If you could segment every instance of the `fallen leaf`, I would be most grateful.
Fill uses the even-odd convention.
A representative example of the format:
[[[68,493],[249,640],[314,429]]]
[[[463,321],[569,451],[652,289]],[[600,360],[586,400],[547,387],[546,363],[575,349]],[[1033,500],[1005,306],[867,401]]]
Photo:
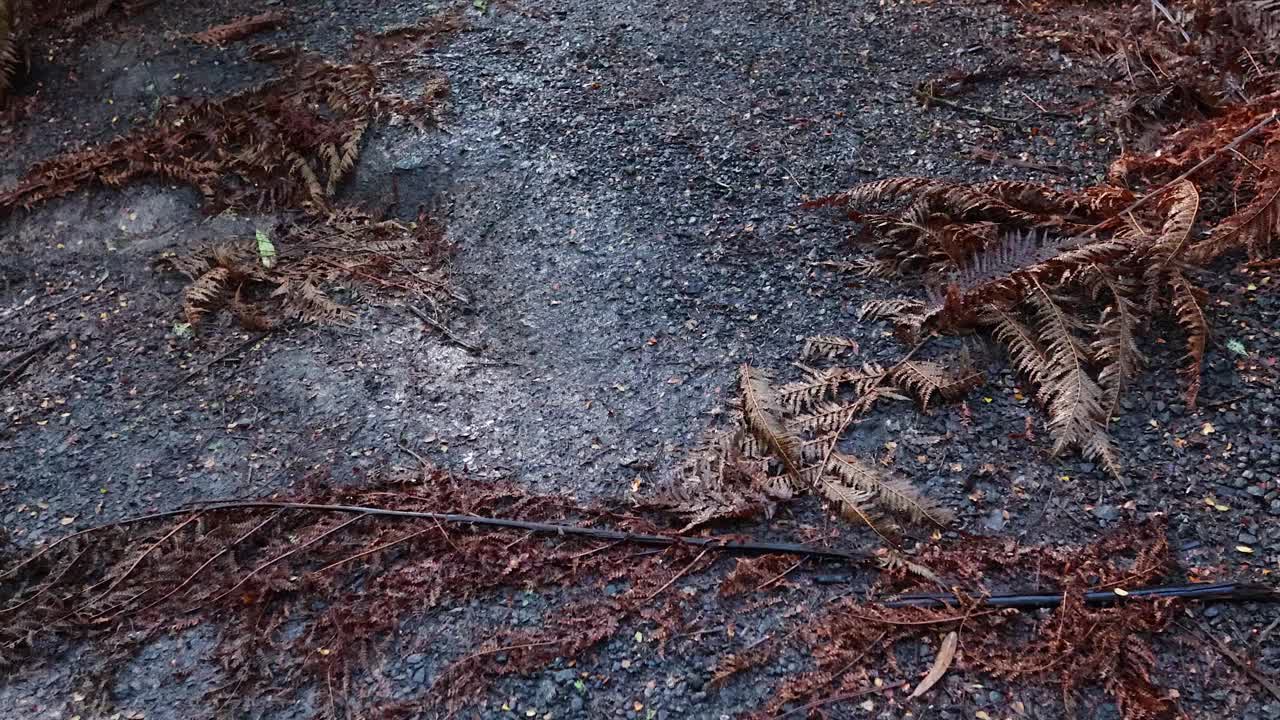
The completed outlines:
[[[258,253],[262,266],[267,269],[271,269],[274,265],[276,261],[277,255],[276,249],[266,232],[257,229],[256,236]]]
[[[922,681],[918,684],[909,697],[914,698],[921,696],[935,685],[945,674],[953,662],[958,643],[958,636],[955,631],[951,631],[945,637],[932,666]]]
[[[64,517],[60,519],[60,524],[64,526],[69,525],[75,522],[75,518],[68,516],[69,517]]]
[[[1239,552],[1247,554],[1251,554],[1254,552],[1252,548],[1246,545],[1237,545],[1235,549]]]

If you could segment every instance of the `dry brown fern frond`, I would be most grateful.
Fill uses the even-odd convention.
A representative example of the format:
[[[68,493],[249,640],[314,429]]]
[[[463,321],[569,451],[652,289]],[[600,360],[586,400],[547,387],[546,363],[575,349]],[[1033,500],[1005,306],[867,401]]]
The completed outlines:
[[[236,288],[231,287],[233,272],[230,268],[219,266],[210,269],[198,277],[183,292],[183,310],[186,321],[194,327],[200,325],[206,317],[215,312],[227,302],[228,295],[236,292]]]
[[[1280,237],[1280,146],[1270,154],[1273,165],[1266,166],[1269,171],[1260,182],[1256,194],[1250,203],[1226,219],[1215,228],[1209,237],[1194,246],[1190,252],[1198,263],[1205,264],[1233,248],[1242,247],[1246,249],[1250,258],[1256,261],[1268,257],[1277,237]]]
[[[950,401],[962,397],[983,381],[981,375],[969,369],[962,368],[957,372],[939,363],[927,361],[908,360],[897,365],[889,376],[888,381],[905,391],[915,395],[920,403],[922,412],[928,412],[930,402],[935,396]]]
[[[114,188],[140,178],[157,176],[191,185],[202,193],[209,212],[230,208],[256,212],[289,208],[324,216],[333,212],[332,201],[340,183],[354,167],[366,130],[372,123],[393,117],[428,118],[438,103],[438,96],[406,100],[390,91],[389,63],[340,65],[305,56],[273,81],[222,99],[188,101],[163,108],[152,123],[97,147],[57,155],[34,165],[10,188],[0,192],[0,212],[29,207],[95,183]]]
[[[370,292],[394,295],[414,301],[424,300],[434,307],[449,303],[452,294],[443,271],[448,252],[442,233],[425,217],[416,226],[376,219],[348,208],[326,218],[279,226],[273,235],[262,232],[262,238],[218,243],[190,254],[163,258],[162,264],[194,281],[184,292],[184,312],[191,325],[198,327],[223,308],[228,308],[248,329],[274,327],[289,321],[329,323],[351,319],[354,308],[334,299],[335,291],[363,289]],[[270,262],[264,261],[262,239],[271,245]]]
[[[1149,285],[1158,285],[1161,277],[1183,260],[1184,254],[1189,247],[1193,227],[1197,218],[1200,202],[1200,193],[1193,183],[1183,180],[1176,184],[1169,193],[1167,204],[1167,216],[1159,235],[1147,248],[1147,257],[1151,260],[1149,277],[1147,281]]]
[[[1043,385],[1050,362],[1047,353],[1032,330],[1012,313],[993,304],[987,307],[986,322],[993,327],[993,337],[1007,348],[1014,366],[1020,372],[1038,386]]]
[[[997,197],[970,186],[931,178],[909,177],[895,177],[863,184],[851,190],[813,202],[810,206],[844,205],[853,210],[867,206],[896,201],[923,201],[932,212],[946,213],[954,217],[968,219],[987,219],[1002,222],[1020,222],[1033,223],[1036,219],[1034,215],[1017,209]]]
[[[78,2],[66,2],[61,10],[62,14],[60,25],[68,30],[77,31],[102,18],[116,5],[117,0],[82,0]],[[78,5],[80,9],[67,12]]]
[[[1054,451],[1057,455],[1072,445],[1078,447],[1089,457],[1096,460],[1116,477],[1121,475],[1119,460],[1111,446],[1100,418],[1107,416],[1103,406],[1103,393],[1089,372],[1090,357],[1087,348],[1076,334],[1083,327],[1082,323],[1064,309],[1042,284],[1036,283],[1037,292],[1029,296],[1029,300],[1036,310],[1037,332],[1044,342],[1047,365],[1042,372],[1043,380],[1039,394],[1049,413],[1048,427],[1054,439]]]
[[[1185,394],[1188,406],[1195,409],[1200,387],[1205,351],[1210,331],[1210,325],[1204,310],[1206,292],[1189,281],[1183,273],[1179,271],[1169,274],[1173,292],[1173,304],[1178,322],[1186,332],[1188,349],[1187,356],[1188,365],[1182,371],[1187,387]]]
[[[1140,372],[1145,360],[1138,346],[1137,335],[1141,319],[1140,308],[1134,299],[1136,284],[1126,279],[1113,277],[1097,266],[1092,276],[1096,281],[1093,299],[1098,300],[1105,288],[1112,301],[1104,307],[1097,324],[1096,337],[1090,347],[1095,361],[1101,366],[1097,381],[1106,394],[1106,424],[1118,413],[1120,401],[1128,384]]]
[[[891,476],[882,468],[866,463],[854,456],[838,452],[832,453],[826,470],[846,484],[858,490],[870,493],[877,505],[917,523],[930,523],[940,526],[947,526],[953,519],[953,514],[916,490],[906,481]]]
[[[677,512],[694,526],[717,519],[755,515],[799,491],[826,498],[845,516],[864,523],[887,541],[898,531],[885,512],[912,522],[946,523],[950,515],[906,484],[837,450],[843,434],[878,398],[908,399],[893,392],[884,368],[869,362],[860,369],[836,367],[822,369],[804,368],[806,378],[775,389],[766,373],[745,364],[740,369],[741,413],[734,419],[741,429],[731,435],[724,431],[686,457],[669,488],[655,501],[659,507]]]
[[[848,370],[844,368],[830,368],[821,370],[812,368],[804,368],[805,379],[785,384],[777,390],[782,405],[789,414],[798,414],[824,400],[834,399],[842,384],[848,383]]]
[[[919,314],[924,308],[925,304],[919,300],[910,298],[878,298],[864,302],[859,311],[858,316],[859,320],[874,320],[883,319],[898,322],[910,316]]]
[[[802,482],[799,452],[800,439],[783,423],[784,411],[768,376],[762,371],[744,363],[740,368],[740,384],[742,411],[746,428],[754,435],[785,468],[785,473],[798,484]]]
[[[257,33],[277,28],[289,18],[286,14],[278,11],[267,11],[254,15],[241,16],[222,24],[207,29],[191,36],[192,41],[202,44],[221,46]]]
[[[660,509],[677,515],[687,523],[680,532],[685,532],[713,522],[760,517],[771,518],[777,503],[791,499],[791,493],[786,483],[767,476],[768,462],[746,458],[741,448],[741,431],[735,430],[710,430],[703,442],[689,453],[668,482],[656,495],[639,501],[641,507]]]
[[[802,357],[806,359],[821,358],[828,360],[833,360],[837,357],[846,353],[857,355],[859,351],[859,345],[854,339],[834,336],[813,336],[806,339],[802,352]]]

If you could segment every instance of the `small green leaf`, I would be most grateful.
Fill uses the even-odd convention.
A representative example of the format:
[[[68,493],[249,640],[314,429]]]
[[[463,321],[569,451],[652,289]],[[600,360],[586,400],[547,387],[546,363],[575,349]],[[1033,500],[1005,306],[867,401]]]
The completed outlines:
[[[481,13],[486,13],[488,5],[488,0],[473,0],[473,6]]]
[[[1229,339],[1226,344],[1227,349],[1233,353],[1247,358],[1248,353],[1243,343],[1235,339]]]
[[[579,678],[575,680],[573,685],[576,691],[581,695],[585,695],[587,689],[585,684],[583,680]]]
[[[174,323],[172,330],[174,336],[180,339],[186,339],[191,337],[195,334],[190,323],[182,322]]]
[[[276,261],[277,255],[275,247],[266,232],[260,230],[256,230],[257,248],[261,263],[265,268],[269,269],[273,267]]]

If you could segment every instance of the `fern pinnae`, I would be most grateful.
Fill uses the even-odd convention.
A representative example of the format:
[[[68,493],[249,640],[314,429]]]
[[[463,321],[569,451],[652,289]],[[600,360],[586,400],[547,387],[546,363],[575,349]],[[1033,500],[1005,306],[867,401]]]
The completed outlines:
[[[929,522],[939,527],[947,527],[954,519],[953,513],[930,498],[920,493],[906,480],[893,477],[884,477],[881,481],[878,491],[878,502],[891,511],[909,518],[914,522],[919,523]]]
[[[828,471],[853,487],[874,494],[876,503],[896,514],[901,515],[916,523],[930,522],[942,528],[953,520],[951,513],[919,493],[907,481],[889,476],[884,470],[868,464],[853,456],[833,451],[828,466]]]
[[[1107,395],[1107,412],[1104,424],[1108,425],[1118,412],[1120,400],[1129,381],[1139,373],[1146,360],[1137,346],[1136,332],[1139,324],[1138,305],[1131,297],[1134,291],[1133,284],[1113,277],[1100,267],[1092,266],[1099,287],[1107,288],[1113,302],[1105,307],[1097,324],[1096,337],[1091,346],[1095,360],[1102,364],[1097,381]]]
[[[1042,384],[1049,365],[1048,357],[1030,328],[1015,317],[1012,313],[994,305],[989,305],[986,314],[987,322],[994,326],[992,335],[1008,349],[1011,361],[1016,369],[1038,386]]]
[[[812,336],[807,338],[802,350],[802,357],[806,359],[821,358],[832,360],[845,353],[856,354],[860,351],[859,345],[856,341],[849,338],[834,336]]]
[[[873,492],[846,485],[831,476],[823,474],[818,476],[815,487],[821,495],[836,506],[844,517],[862,522],[874,532],[890,547],[898,546],[889,536],[896,534],[893,527],[875,513],[870,504],[874,498]]]
[[[1199,193],[1195,185],[1189,181],[1183,180],[1170,191],[1169,212],[1159,237],[1150,249],[1150,254],[1157,263],[1153,266],[1157,277],[1163,274],[1174,263],[1179,261],[1188,245],[1192,230],[1198,213],[1200,201]]]
[[[225,302],[232,274],[227,267],[213,267],[195,280],[183,293],[183,309],[187,322],[194,327],[199,325],[207,316],[216,310]]]
[[[1066,313],[1039,280],[1034,282],[1037,291],[1029,298],[1037,310],[1039,332],[1048,341],[1046,352],[1050,364],[1044,375],[1039,394],[1049,413],[1049,430],[1054,439],[1054,453],[1059,454],[1070,446],[1079,447],[1086,455],[1098,460],[1113,474],[1119,476],[1119,466],[1100,419],[1104,416],[1101,400],[1102,391],[1088,372],[1089,354],[1075,333],[1080,323]]]
[[[925,304],[919,300],[904,298],[890,298],[886,299],[874,299],[864,302],[857,314],[860,321],[875,320],[887,320],[896,321],[908,315],[915,314],[924,309]]]
[[[788,414],[795,415],[805,412],[820,402],[834,397],[843,381],[844,368],[834,368],[822,370],[805,367],[806,379],[784,385],[777,391],[781,403]]]
[[[1173,291],[1173,304],[1177,320],[1186,333],[1188,350],[1187,357],[1189,364],[1182,371],[1188,387],[1185,392],[1188,407],[1192,409],[1196,407],[1201,381],[1204,356],[1208,339],[1210,326],[1204,310],[1204,291],[1192,283],[1182,272],[1178,271],[1170,274],[1170,280]]]
[[[1268,248],[1280,234],[1280,172],[1275,169],[1280,163],[1280,147],[1272,147],[1263,161],[1272,168],[1260,182],[1254,199],[1247,205],[1220,223],[1209,236],[1191,248],[1189,254],[1199,265],[1207,264],[1233,247],[1242,246],[1246,248],[1252,260],[1259,260],[1266,256]]]
[[[793,432],[827,433],[836,431],[861,413],[862,406],[856,402],[848,403],[829,401],[815,406],[811,412],[793,417],[787,421],[787,425]]]
[[[800,439],[784,425],[782,419],[783,413],[767,375],[748,364],[743,364],[740,369],[740,379],[743,413],[747,428],[766,446],[783,465],[787,472],[798,484],[801,480],[798,450],[800,445]]]

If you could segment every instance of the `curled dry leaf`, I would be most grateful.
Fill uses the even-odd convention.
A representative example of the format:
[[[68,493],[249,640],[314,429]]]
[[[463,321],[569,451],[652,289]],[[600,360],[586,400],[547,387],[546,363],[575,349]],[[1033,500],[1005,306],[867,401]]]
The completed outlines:
[[[945,637],[933,664],[925,677],[910,694],[909,698],[915,698],[920,697],[940,681],[953,663],[958,644],[958,635],[956,631],[951,631]]]

